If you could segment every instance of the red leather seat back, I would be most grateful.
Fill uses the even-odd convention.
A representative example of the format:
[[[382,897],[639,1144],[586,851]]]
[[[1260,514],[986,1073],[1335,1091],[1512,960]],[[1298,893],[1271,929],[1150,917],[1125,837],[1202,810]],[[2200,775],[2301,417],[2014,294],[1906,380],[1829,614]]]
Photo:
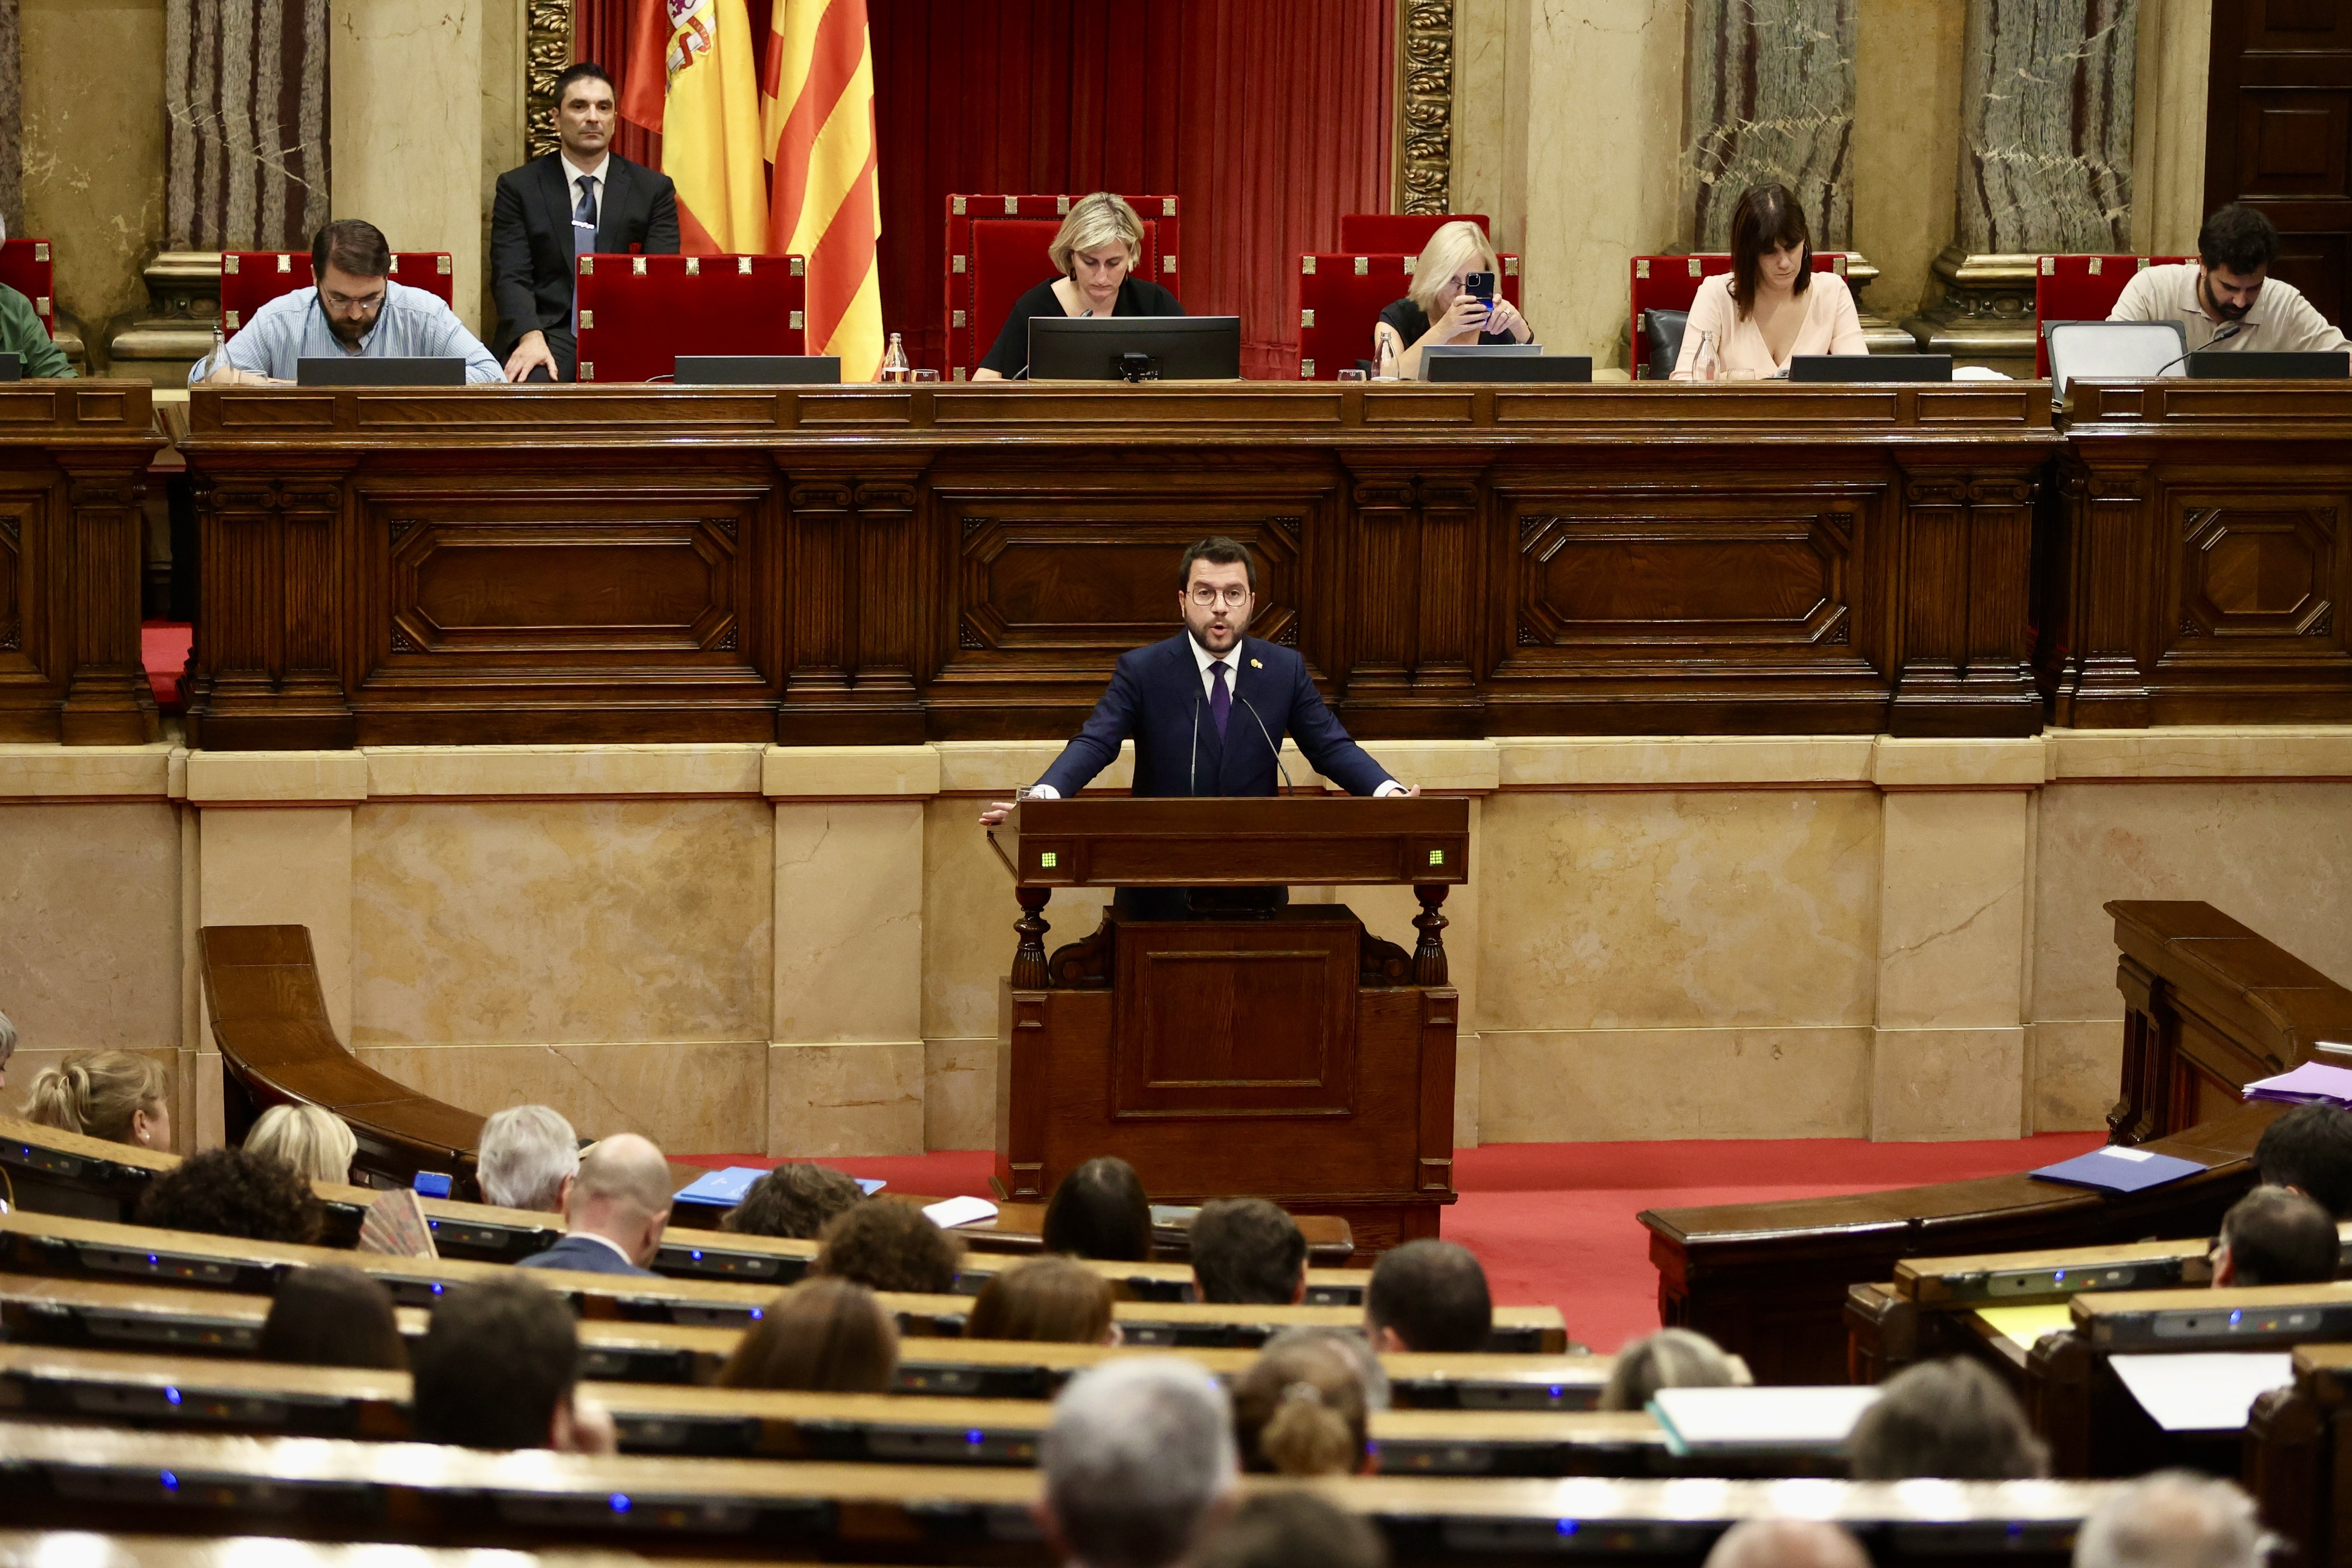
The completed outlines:
[[[804,351],[804,258],[800,256],[635,255],[616,254],[579,257],[579,382],[641,382],[673,373],[677,355],[797,355]]]
[[[1475,223],[1483,233],[1492,234],[1487,215],[1475,214],[1352,214],[1340,216],[1338,251],[1349,254],[1397,254],[1417,256],[1438,228],[1448,223],[1463,220]]]
[[[1307,254],[1300,259],[1300,379],[1328,381],[1373,356],[1373,331],[1381,310],[1408,293],[1414,254]],[[1504,254],[1498,286],[1505,298],[1516,305],[1519,300],[1519,257]]]
[[[1683,256],[1634,256],[1631,262],[1630,358],[1635,379],[1648,379],[1643,318],[1647,309],[1688,311],[1705,277],[1733,271],[1733,257],[1727,253],[1699,253]],[[1848,260],[1847,253],[1815,252],[1811,262],[1814,272],[1845,275]]]
[[[47,239],[17,238],[0,244],[0,282],[26,296],[53,340],[56,334],[51,245]]]
[[[2144,256],[2105,255],[2040,256],[2035,282],[2036,331],[2036,376],[2046,379],[2050,375],[2044,324],[2051,321],[2099,320],[2106,319],[2130,280],[2147,267],[2194,260],[2194,256]]]
[[[1075,197],[1065,195],[969,194],[948,197],[946,302],[948,380],[965,380],[995,342],[1015,302],[1030,289],[1057,275],[1047,251]],[[1179,201],[1174,196],[1128,195],[1143,226],[1142,256],[1134,275],[1160,284],[1180,297]]]
[[[233,339],[259,307],[282,295],[310,287],[314,283],[310,252],[224,252],[221,264],[221,309],[224,338]],[[454,304],[453,257],[450,253],[394,253],[390,277],[396,282],[432,292],[445,303]]]

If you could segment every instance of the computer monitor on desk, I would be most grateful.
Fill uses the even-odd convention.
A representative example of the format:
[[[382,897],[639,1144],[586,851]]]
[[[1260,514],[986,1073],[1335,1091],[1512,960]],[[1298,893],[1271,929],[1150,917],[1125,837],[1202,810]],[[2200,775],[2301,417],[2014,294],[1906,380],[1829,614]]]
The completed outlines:
[[[2187,375],[2196,379],[2346,379],[2352,371],[2352,354],[2345,350],[2324,351],[2198,350],[2186,356]]]
[[[1206,316],[1173,318],[1035,318],[1030,322],[1029,381],[1236,381],[1240,376],[1240,318]]]
[[[1583,383],[1592,380],[1592,362],[1590,356],[1547,356],[1538,343],[1494,345],[1474,344],[1432,346],[1423,350],[1423,380],[1433,382]]]
[[[429,387],[466,385],[467,360],[457,356],[410,357],[303,357],[298,361],[297,386]]]

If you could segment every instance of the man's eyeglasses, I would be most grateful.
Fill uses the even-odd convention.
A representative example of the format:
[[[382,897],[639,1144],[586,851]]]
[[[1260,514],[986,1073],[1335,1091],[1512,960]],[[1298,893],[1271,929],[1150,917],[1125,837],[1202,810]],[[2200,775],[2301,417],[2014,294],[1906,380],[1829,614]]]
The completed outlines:
[[[373,313],[383,304],[386,294],[379,292],[370,296],[356,298],[322,290],[320,296],[321,301],[328,309],[340,313],[355,314]]]
[[[1190,590],[1189,598],[1193,605],[1205,609],[1215,608],[1221,601],[1229,608],[1239,608],[1247,602],[1251,591],[1245,587],[1232,587],[1222,591],[1207,585],[1196,585]]]

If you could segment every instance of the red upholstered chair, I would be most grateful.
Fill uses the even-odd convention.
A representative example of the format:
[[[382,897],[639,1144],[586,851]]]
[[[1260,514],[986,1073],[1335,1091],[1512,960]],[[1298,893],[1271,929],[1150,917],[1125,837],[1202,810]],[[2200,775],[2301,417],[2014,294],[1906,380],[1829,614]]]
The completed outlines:
[[[2150,266],[2193,260],[2193,256],[2143,256],[2104,255],[2044,256],[2039,257],[2035,287],[2036,322],[2036,377],[2045,379],[2051,374],[2043,328],[2048,322],[2105,319],[2132,277]]]
[[[1491,226],[1486,214],[1352,214],[1340,216],[1338,249],[1346,254],[1397,254],[1417,256],[1436,229],[1448,223],[1465,219],[1475,223],[1483,232],[1491,234]]]
[[[49,240],[24,238],[0,243],[0,282],[24,294],[30,300],[52,339],[57,335],[53,303],[53,270]]]
[[[578,379],[582,382],[641,382],[671,375],[677,355],[797,355],[804,352],[804,258],[798,256],[698,256],[611,254],[578,257]]]
[[[968,194],[948,197],[946,301],[949,380],[964,381],[995,342],[1015,300],[1055,272],[1046,252],[1074,198],[1067,195]],[[1127,195],[1143,225],[1143,255],[1135,275],[1158,283],[1181,298],[1179,267],[1179,202],[1175,196]]]
[[[1409,291],[1414,254],[1307,254],[1300,258],[1300,379],[1335,380],[1339,371],[1371,358],[1373,331],[1381,311]],[[1502,271],[1498,285],[1505,298],[1517,306],[1520,297],[1518,256],[1501,255]]]
[[[311,255],[306,252],[231,252],[223,254],[221,264],[221,294],[222,329],[226,338],[234,338],[257,308],[279,296],[313,285]],[[405,286],[425,289],[447,303],[454,303],[453,257],[450,253],[394,253],[391,277]]]
[[[1644,315],[1651,309],[1687,312],[1704,278],[1732,271],[1733,260],[1728,253],[1701,253],[1689,255],[1635,256],[1631,263],[1629,354],[1634,379],[1650,379],[1644,343]],[[1814,253],[1813,271],[1845,276],[1848,261],[1846,253]]]

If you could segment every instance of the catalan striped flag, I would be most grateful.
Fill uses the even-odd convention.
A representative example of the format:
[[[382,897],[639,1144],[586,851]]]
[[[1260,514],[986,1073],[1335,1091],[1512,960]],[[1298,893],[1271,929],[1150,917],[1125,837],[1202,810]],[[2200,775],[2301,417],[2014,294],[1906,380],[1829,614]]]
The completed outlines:
[[[761,74],[762,133],[772,172],[767,230],[768,252],[805,256],[806,340],[809,352],[840,355],[844,380],[871,380],[878,371],[884,350],[877,244],[879,225],[872,63],[865,0],[775,0]]]
[[[753,41],[745,0],[635,0],[627,84],[620,109],[623,117],[662,134],[662,169],[675,183],[683,252],[702,255],[757,253],[765,238],[765,175],[753,61]]]

